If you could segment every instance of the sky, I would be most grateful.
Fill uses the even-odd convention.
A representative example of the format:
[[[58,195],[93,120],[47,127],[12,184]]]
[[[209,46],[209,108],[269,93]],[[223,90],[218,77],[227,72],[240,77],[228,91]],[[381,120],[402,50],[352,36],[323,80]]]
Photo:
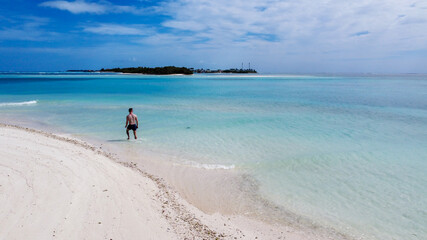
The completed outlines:
[[[80,0],[74,1],[0,0],[0,71],[58,71],[72,69],[92,69],[143,66],[151,67],[168,65],[211,69],[240,68],[243,62],[245,69],[251,62],[251,67],[263,73],[427,73],[427,0],[256,0],[167,0],[163,1],[145,0]]]

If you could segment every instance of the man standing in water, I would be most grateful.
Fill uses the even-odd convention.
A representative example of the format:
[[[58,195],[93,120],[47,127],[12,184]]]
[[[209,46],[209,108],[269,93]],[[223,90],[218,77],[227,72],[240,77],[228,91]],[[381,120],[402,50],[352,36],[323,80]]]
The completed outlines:
[[[133,108],[129,108],[129,113],[126,118],[126,126],[125,124],[126,132],[128,137],[128,141],[130,139],[129,134],[129,130],[133,130],[135,140],[136,139],[137,139],[136,131],[139,125],[137,116],[133,113]]]

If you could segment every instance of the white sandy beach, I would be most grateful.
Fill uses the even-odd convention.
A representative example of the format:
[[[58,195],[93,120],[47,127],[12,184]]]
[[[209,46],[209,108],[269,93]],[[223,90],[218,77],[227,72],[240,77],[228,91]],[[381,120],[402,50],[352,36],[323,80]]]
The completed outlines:
[[[108,154],[82,141],[35,130],[0,124],[0,239],[218,239],[320,239],[311,234],[282,226],[275,226],[240,216],[225,216],[218,214],[205,214],[185,201],[161,179],[140,170],[131,164],[122,164],[117,162]]]

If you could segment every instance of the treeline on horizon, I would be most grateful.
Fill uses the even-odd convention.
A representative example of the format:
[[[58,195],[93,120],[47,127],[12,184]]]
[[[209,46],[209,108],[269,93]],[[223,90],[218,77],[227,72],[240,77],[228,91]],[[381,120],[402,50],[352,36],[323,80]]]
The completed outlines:
[[[130,73],[149,74],[156,75],[160,75],[181,74],[190,75],[194,73],[191,69],[184,67],[167,66],[163,67],[157,67],[153,68],[145,67],[140,67],[120,68],[105,69],[103,68],[99,71],[101,72],[111,72]]]
[[[103,68],[99,70],[67,70],[67,72],[107,72],[128,73],[137,74],[158,75],[165,75],[178,74],[191,75],[194,73],[257,73],[256,69],[239,69],[235,68],[223,70],[221,69],[217,69],[213,70],[209,69],[198,69],[182,67],[168,66],[163,67],[156,67],[152,68],[148,67],[139,67],[117,68],[113,68],[107,69]]]

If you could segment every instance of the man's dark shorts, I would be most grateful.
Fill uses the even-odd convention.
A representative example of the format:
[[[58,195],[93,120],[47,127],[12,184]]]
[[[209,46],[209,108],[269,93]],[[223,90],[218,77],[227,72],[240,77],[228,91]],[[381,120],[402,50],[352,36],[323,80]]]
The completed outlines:
[[[131,124],[133,125],[128,125],[127,129],[130,130],[136,131],[138,127],[137,126],[136,124]]]

